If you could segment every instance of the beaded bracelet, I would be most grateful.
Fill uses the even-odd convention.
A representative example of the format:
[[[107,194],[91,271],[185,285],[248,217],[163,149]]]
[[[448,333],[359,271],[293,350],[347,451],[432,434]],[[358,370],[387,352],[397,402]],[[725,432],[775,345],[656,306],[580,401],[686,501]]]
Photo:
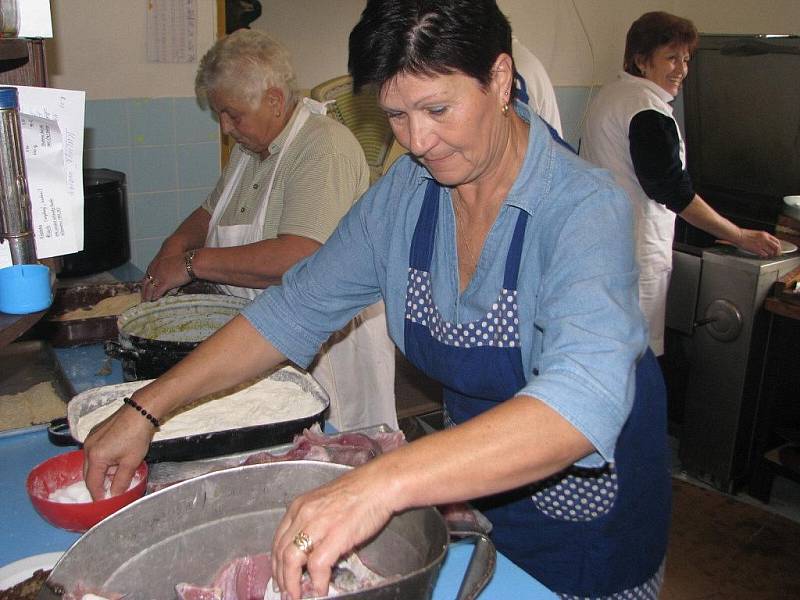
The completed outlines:
[[[123,402],[136,410],[141,413],[144,417],[150,421],[154,428],[159,428],[160,424],[159,420],[145,409],[129,397],[124,397]]]

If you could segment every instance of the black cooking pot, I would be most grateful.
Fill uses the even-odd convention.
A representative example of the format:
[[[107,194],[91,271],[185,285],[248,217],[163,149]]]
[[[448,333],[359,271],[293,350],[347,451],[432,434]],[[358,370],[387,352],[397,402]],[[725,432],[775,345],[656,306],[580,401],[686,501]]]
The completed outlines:
[[[157,378],[187,355],[200,343],[236,315],[248,304],[248,300],[231,296],[215,294],[187,294],[164,297],[155,302],[144,302],[122,313],[117,319],[118,341],[105,343],[105,350],[108,355],[121,360],[124,381],[132,381]]]
[[[128,600],[175,597],[174,584],[185,582],[208,585],[221,565],[233,557],[264,552],[268,548],[278,524],[292,499],[347,472],[351,467],[329,463],[294,461],[238,467],[200,476],[146,496],[122,509],[87,532],[58,561],[38,595],[39,600],[54,600],[63,590],[72,591],[78,586],[104,594],[122,594]],[[409,510],[395,516],[379,534],[357,553],[363,562],[375,572],[390,579],[381,586],[338,596],[342,598],[365,600],[425,600],[431,597],[436,579],[448,549],[449,537],[444,520],[435,508]],[[476,534],[476,547],[458,596],[458,600],[475,599],[493,574],[496,556],[494,546],[487,537]]]
[[[127,217],[125,182],[125,173],[108,169],[85,169],[83,173],[84,183],[84,247],[82,251],[63,256],[60,277],[71,277],[87,275],[108,270],[126,263],[130,257],[129,233]]]

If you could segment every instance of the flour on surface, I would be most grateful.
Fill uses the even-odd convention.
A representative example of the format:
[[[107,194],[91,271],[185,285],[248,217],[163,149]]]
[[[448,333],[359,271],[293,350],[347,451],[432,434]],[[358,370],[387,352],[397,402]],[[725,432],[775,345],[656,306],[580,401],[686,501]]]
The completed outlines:
[[[10,429],[25,427],[38,424],[47,423],[56,418],[66,416],[67,407],[66,403],[58,393],[52,382],[47,381],[36,384],[23,392],[7,395],[0,395],[0,431]]]
[[[59,503],[67,503],[71,504],[78,503],[91,503],[93,500],[84,479],[82,479],[74,483],[57,489],[48,495],[48,500]],[[105,477],[103,486],[104,492],[103,498],[106,499],[112,497],[110,492],[112,481],[110,477]],[[128,491],[140,483],[141,477],[136,473],[126,491]]]
[[[318,414],[323,408],[319,400],[294,382],[263,379],[253,384],[222,396],[218,396],[194,403],[164,420],[152,441],[156,441],[204,434],[227,430],[294,420]],[[77,424],[78,441],[84,440],[93,427],[111,415],[123,405],[121,397],[81,417]]]

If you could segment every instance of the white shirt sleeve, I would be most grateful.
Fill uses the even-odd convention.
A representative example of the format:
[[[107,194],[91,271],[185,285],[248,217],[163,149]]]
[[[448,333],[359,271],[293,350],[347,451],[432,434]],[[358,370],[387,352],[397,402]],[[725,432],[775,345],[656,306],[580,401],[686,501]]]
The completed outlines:
[[[516,37],[512,36],[512,52],[516,70],[521,75],[525,82],[529,99],[528,104],[535,111],[557,131],[559,135],[563,135],[560,116],[554,89],[550,79],[544,67],[537,57],[520,42]]]

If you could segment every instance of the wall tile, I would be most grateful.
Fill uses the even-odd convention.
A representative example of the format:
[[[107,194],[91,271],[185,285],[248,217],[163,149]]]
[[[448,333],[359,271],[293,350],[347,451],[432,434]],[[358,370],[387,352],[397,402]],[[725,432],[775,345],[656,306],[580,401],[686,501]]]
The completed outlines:
[[[132,237],[136,239],[159,237],[163,239],[174,231],[178,220],[178,195],[176,191],[165,192],[136,194],[129,195],[128,200],[133,207]]]
[[[127,146],[130,138],[127,100],[94,100],[86,102],[85,113],[85,119],[84,146],[94,148],[114,146]]]
[[[214,186],[220,174],[219,144],[214,142],[177,145],[178,163],[178,187],[183,189]]]
[[[131,244],[132,248],[132,255],[131,260],[135,266],[144,272],[149,264],[155,256],[160,248],[162,241],[160,238],[149,238],[133,240]]]
[[[143,270],[158,250],[164,238],[173,232],[183,219],[200,205],[213,188],[220,174],[218,125],[210,112],[200,109],[194,98],[131,98],[116,100],[95,100],[86,102],[86,129],[84,152],[84,168],[107,168],[125,173],[127,184],[127,203],[132,262]]]
[[[175,105],[176,143],[180,144],[187,143],[220,141],[219,124],[213,117],[212,110],[201,110],[195,98],[175,98]]]
[[[212,186],[207,188],[200,188],[189,190],[180,190],[178,196],[178,218],[180,223],[202,204],[214,188]]]
[[[132,153],[130,147],[123,147],[121,148],[86,148],[84,152],[84,168],[100,168],[117,170],[126,174],[126,180],[129,184],[132,170]]]
[[[174,100],[170,98],[159,98],[155,99],[141,98],[129,100],[130,128],[130,142],[135,146],[171,145],[175,143],[175,127]]]
[[[151,147],[133,147],[133,169],[129,188],[135,193],[176,190],[177,186],[177,174],[176,151],[175,146],[155,146]]]

